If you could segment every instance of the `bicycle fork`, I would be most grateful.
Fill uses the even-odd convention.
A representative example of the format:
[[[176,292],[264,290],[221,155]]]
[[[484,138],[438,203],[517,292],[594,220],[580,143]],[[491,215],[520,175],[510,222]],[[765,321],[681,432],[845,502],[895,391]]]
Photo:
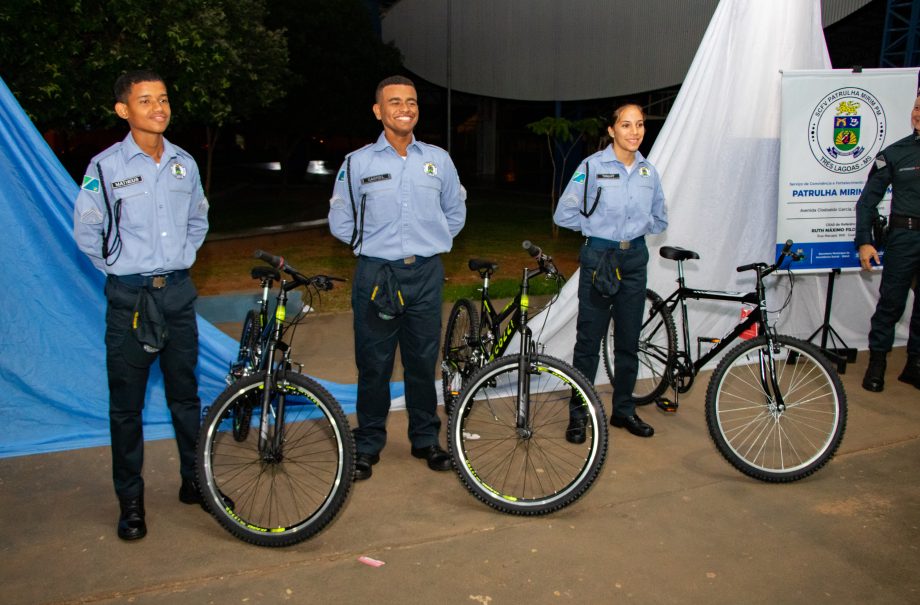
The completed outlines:
[[[530,331],[527,327],[527,319],[529,302],[528,289],[528,270],[525,268],[522,283],[520,309],[521,316],[519,329],[520,337],[520,353],[518,357],[517,411],[516,426],[518,437],[522,439],[528,439],[533,435],[533,430],[530,424],[530,414],[529,410],[530,398],[530,379],[532,359],[532,337]]]

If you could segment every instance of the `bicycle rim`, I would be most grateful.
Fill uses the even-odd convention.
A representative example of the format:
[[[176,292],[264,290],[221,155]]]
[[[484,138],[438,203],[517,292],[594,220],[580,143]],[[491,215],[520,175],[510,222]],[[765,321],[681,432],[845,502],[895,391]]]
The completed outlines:
[[[353,480],[354,448],[353,438],[344,415],[337,403],[323,388],[308,378],[297,374],[288,374],[285,383],[273,388],[269,416],[270,432],[277,430],[276,420],[281,391],[285,395],[283,448],[273,452],[259,452],[259,423],[261,416],[261,395],[264,391],[264,377],[255,376],[242,380],[226,390],[212,406],[202,428],[199,440],[198,465],[199,480],[207,508],[227,530],[242,540],[264,546],[284,546],[301,542],[318,532],[332,520],[344,502]],[[232,412],[235,406],[251,404],[254,400],[260,402],[253,411],[254,425],[242,441],[234,437]]]
[[[769,354],[765,338],[761,337],[740,345],[727,354],[714,373],[707,392],[706,413],[710,434],[719,450],[728,461],[745,474],[764,481],[785,482],[801,479],[813,473],[829,461],[839,446],[846,426],[846,395],[839,377],[820,351],[809,343],[785,336],[776,336],[773,357],[778,385],[785,409],[778,405],[778,398],[764,387],[761,377],[762,360]]]
[[[466,377],[469,375],[473,350],[470,344],[478,330],[477,321],[470,302],[465,299],[459,299],[454,305],[448,319],[443,350],[442,385],[445,408],[449,411],[459,395]]]
[[[449,447],[461,481],[473,495],[493,508],[512,514],[533,515],[550,513],[575,501],[588,489],[598,475],[607,452],[607,430],[604,412],[593,389],[584,377],[568,364],[545,355],[536,355],[530,375],[530,414],[526,436],[516,426],[517,404],[518,362],[516,357],[502,358],[486,366],[473,375],[450,416],[448,425]],[[574,396],[579,411],[586,417],[586,441],[581,444],[570,444],[565,437],[570,415],[569,401]]]

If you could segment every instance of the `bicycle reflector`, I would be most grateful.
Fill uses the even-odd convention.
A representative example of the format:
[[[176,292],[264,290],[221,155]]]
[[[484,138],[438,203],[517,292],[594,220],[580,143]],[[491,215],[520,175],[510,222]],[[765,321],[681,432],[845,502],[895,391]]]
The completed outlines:
[[[755,323],[739,334],[739,338],[746,340],[758,337],[759,331],[759,327],[757,323]],[[740,317],[741,321],[743,321],[750,315],[753,310],[753,307],[743,306],[741,310]]]

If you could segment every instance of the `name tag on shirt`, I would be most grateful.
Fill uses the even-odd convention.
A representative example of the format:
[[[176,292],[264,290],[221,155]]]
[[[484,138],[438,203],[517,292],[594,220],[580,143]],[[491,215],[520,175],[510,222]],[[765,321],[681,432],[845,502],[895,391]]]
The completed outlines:
[[[610,174],[598,174],[596,178],[599,179],[619,179],[621,174],[617,173],[612,173]]]
[[[389,180],[391,179],[391,175],[387,173],[388,174],[383,174],[362,178],[361,183],[364,184],[369,184],[377,182]]]
[[[136,184],[142,182],[143,180],[142,176],[138,175],[129,178],[113,182],[111,187],[114,189],[120,188]]]

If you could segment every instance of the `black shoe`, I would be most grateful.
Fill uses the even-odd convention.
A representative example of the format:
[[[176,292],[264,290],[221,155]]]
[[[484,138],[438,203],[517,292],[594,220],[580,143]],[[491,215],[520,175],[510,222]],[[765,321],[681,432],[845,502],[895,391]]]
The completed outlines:
[[[449,471],[452,467],[452,463],[450,455],[437,444],[420,448],[412,448],[411,453],[414,457],[426,460],[429,468],[436,471]]]
[[[372,466],[378,463],[380,458],[378,454],[372,454],[358,453],[356,456],[355,463],[354,480],[365,480],[370,478],[372,474]]]
[[[916,388],[920,389],[920,356],[908,356],[907,362],[902,372],[898,377],[899,381],[912,385]]]
[[[632,414],[634,415],[623,417],[611,416],[611,425],[618,428],[624,428],[633,435],[641,437],[651,437],[654,433],[654,428],[641,420],[637,414]]]
[[[565,438],[569,443],[578,444],[586,443],[586,418],[581,418],[571,418],[567,428]]]
[[[191,505],[196,504],[202,505],[203,501],[201,497],[199,486],[197,481],[183,478],[179,492],[179,499],[182,503]]]
[[[886,369],[886,359],[887,353],[883,351],[874,351],[870,350],[870,357],[867,369],[862,382],[862,387],[866,390],[873,392],[881,392],[884,388],[884,376]]]
[[[146,535],[147,531],[145,520],[145,512],[142,498],[134,498],[136,499],[120,500],[120,506],[121,512],[117,527],[117,534],[120,539],[128,541],[141,539]]]

